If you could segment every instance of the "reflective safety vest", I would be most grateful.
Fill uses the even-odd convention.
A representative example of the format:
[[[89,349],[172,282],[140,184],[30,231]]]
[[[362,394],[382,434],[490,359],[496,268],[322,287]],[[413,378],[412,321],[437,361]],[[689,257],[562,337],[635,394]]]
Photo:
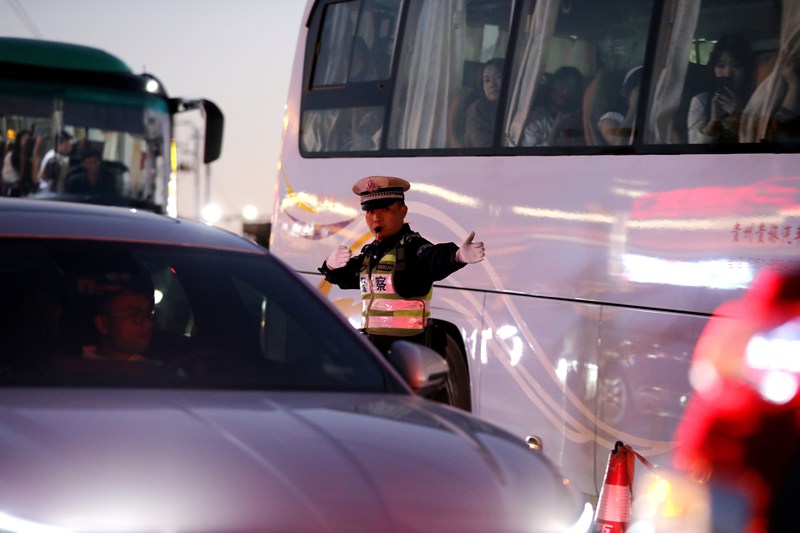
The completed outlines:
[[[406,299],[397,294],[395,290],[394,275],[404,262],[402,256],[398,261],[398,255],[403,255],[405,236],[395,247],[384,255],[374,269],[370,270],[370,257],[366,253],[360,275],[360,287],[362,298],[362,328],[369,333],[390,336],[411,336],[421,333],[427,324],[427,320],[430,315],[430,302],[432,294],[432,287],[425,296]]]

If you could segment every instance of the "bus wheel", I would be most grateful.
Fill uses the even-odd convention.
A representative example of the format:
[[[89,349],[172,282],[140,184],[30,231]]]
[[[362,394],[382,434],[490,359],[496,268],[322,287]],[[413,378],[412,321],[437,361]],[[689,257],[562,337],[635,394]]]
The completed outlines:
[[[631,407],[631,397],[629,388],[624,378],[623,372],[619,368],[612,367],[606,371],[604,376],[600,378],[600,403],[601,417],[605,422],[615,425],[624,420],[629,414]]]
[[[468,368],[465,357],[461,352],[457,343],[449,334],[445,333],[444,338],[444,346],[437,350],[446,360],[449,368],[448,377],[444,388],[432,396],[433,400],[454,406],[466,411],[471,411],[471,397]]]

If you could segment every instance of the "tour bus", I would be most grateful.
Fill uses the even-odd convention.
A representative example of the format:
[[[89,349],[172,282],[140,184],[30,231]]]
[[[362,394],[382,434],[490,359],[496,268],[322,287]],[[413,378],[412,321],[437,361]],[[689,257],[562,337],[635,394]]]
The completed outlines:
[[[676,425],[692,395],[688,367],[697,338],[719,303],[741,295],[761,267],[783,268],[800,258],[800,159],[797,129],[800,52],[800,0],[316,0],[307,4],[291,78],[277,178],[270,248],[327,295],[356,328],[360,323],[360,294],[328,285],[317,270],[335,246],[346,245],[355,253],[372,240],[351,185],[369,175],[399,176],[409,181],[407,222],[430,242],[461,242],[472,230],[486,246],[486,258],[435,284],[430,316],[447,334],[437,347],[449,362],[451,402],[524,437],[541,436],[544,451],[586,495],[598,495],[609,453],[620,440],[656,465],[670,466]],[[500,84],[494,97],[483,87]]]
[[[177,216],[176,191],[176,157],[173,133],[175,114],[194,109],[200,110],[205,121],[204,163],[218,159],[221,150],[223,119],[221,111],[211,100],[169,97],[163,84],[153,75],[135,73],[119,58],[100,49],[73,44],[31,39],[0,37],[0,131],[3,143],[3,193],[8,196],[34,196],[43,198],[136,207]],[[68,184],[75,174],[80,172],[82,158],[91,153],[96,154],[104,177],[111,185],[101,191],[73,190]],[[49,151],[55,149],[61,139],[70,139],[62,158],[64,168],[31,187],[31,175],[41,172],[40,164]],[[27,187],[20,188],[22,181],[27,181]],[[25,180],[17,179],[27,171]]]

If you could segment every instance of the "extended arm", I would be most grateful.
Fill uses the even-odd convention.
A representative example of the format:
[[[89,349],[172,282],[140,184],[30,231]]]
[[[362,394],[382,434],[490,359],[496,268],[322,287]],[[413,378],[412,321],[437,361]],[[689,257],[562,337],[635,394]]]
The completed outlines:
[[[363,260],[363,255],[358,255],[353,257],[351,252],[346,246],[339,246],[331,253],[318,270],[325,276],[326,281],[338,286],[343,289],[348,289],[359,288],[359,273]]]

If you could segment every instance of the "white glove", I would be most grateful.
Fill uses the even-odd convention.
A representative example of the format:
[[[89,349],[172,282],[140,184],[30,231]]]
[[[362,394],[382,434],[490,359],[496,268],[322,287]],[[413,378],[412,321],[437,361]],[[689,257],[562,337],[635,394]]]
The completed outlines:
[[[467,264],[480,262],[484,259],[485,253],[484,242],[473,242],[475,234],[473,230],[458,249],[456,253],[456,261],[458,262]]]
[[[352,253],[348,247],[340,245],[329,255],[325,262],[327,266],[331,271],[345,266],[351,257]]]

